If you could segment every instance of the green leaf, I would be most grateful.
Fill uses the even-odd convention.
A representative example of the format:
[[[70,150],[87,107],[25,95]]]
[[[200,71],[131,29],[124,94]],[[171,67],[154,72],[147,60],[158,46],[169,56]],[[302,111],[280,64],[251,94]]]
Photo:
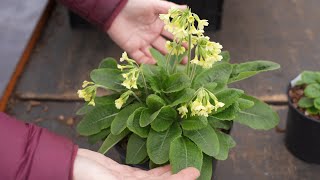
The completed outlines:
[[[184,73],[177,73],[170,76],[169,77],[168,81],[163,82],[161,82],[165,84],[163,92],[167,93],[171,93],[180,91],[186,88],[190,87],[190,80],[188,76]]]
[[[101,106],[94,109],[84,116],[84,117],[79,123],[77,126],[77,130],[80,135],[88,136],[91,135],[95,134],[99,132],[103,129],[109,128],[113,120],[118,113],[118,109],[116,109],[114,105],[104,105],[106,106]]]
[[[235,120],[234,121],[248,126],[254,129],[259,129],[268,130],[275,127],[279,122],[279,117],[277,113],[268,105],[253,97],[243,95],[242,98],[244,98],[248,100],[253,101],[255,105],[251,108],[244,110],[240,110],[237,115]]]
[[[149,135],[147,139],[147,151],[150,158],[154,163],[158,164],[162,164],[166,163],[169,159],[169,154],[170,144],[173,140],[181,135],[182,131],[178,124],[174,123],[175,124],[172,124],[170,128],[165,131],[161,132],[158,132],[151,129]]]
[[[142,106],[141,104],[137,103],[135,104],[133,104],[129,105],[120,111],[114,119],[111,124],[111,133],[115,135],[117,135],[121,133],[127,126],[127,122],[128,118],[132,113],[133,112],[138,108]]]
[[[104,59],[100,62],[99,66],[99,70],[100,69],[104,68],[117,69],[117,61],[113,58],[109,57]]]
[[[129,139],[128,141],[126,155],[126,164],[138,164],[142,162],[147,156],[146,139],[144,139],[135,134],[132,134]]]
[[[101,140],[105,139],[110,133],[110,129],[105,129],[96,134],[92,135],[91,134],[88,138],[88,140],[90,144],[94,144]]]
[[[162,82],[166,82],[168,77],[167,78],[167,73],[162,69],[164,68],[159,67],[154,65],[142,64],[140,68],[142,71],[144,75],[147,82],[147,84],[149,84],[152,90],[157,93],[160,93],[162,89]]]
[[[142,111],[146,108],[142,107],[137,109],[128,117],[127,124],[128,129],[138,135],[143,138],[147,138],[149,133],[150,127],[141,127],[139,123],[140,118]]]
[[[203,155],[199,147],[187,138],[185,137],[179,137],[177,138],[171,142],[170,149],[169,157],[172,170],[173,173],[177,173],[182,170],[188,167],[194,167],[198,169],[200,171],[202,166],[203,156]]]
[[[216,131],[220,144],[220,149],[218,154],[213,157],[217,159],[218,160],[226,160],[228,158],[229,150],[235,146],[236,144],[232,137],[231,136],[220,131]]]
[[[227,83],[232,70],[232,66],[230,64],[226,63],[222,63],[217,65],[216,65],[211,68],[201,72],[200,74],[195,77],[192,87],[195,89],[197,89],[209,83],[213,83],[211,82],[217,83],[217,88],[219,88],[224,87]]]
[[[230,130],[232,126],[233,122],[234,121],[226,121],[220,120],[214,117],[210,116],[208,117],[208,121],[211,126],[212,127],[218,129]]]
[[[185,130],[183,131],[184,135],[190,139],[206,154],[210,156],[214,156],[218,154],[219,152],[219,140],[215,131],[211,126],[206,126],[208,127],[198,130],[189,131]]]
[[[229,80],[228,83],[231,83],[245,79],[255,75],[261,72],[269,71],[279,69],[280,67],[280,65],[276,63],[269,61],[259,60],[255,60],[257,61],[252,61],[239,64],[235,64],[233,65],[233,69]]]
[[[183,119],[180,123],[183,129],[186,130],[196,130],[200,129],[205,128],[208,124],[207,118],[203,116],[192,116],[190,117],[186,118],[188,119]]]
[[[146,103],[149,109],[153,111],[157,111],[158,110],[164,106],[166,105],[166,103],[162,98],[157,95],[153,94],[152,94],[148,96],[146,100]]]
[[[212,169],[213,162],[213,158],[205,154],[203,154],[203,161],[200,176],[197,180],[210,180],[212,179],[212,175],[213,171],[212,173],[213,167]]]
[[[75,113],[78,115],[84,115],[88,113],[95,108],[100,106],[107,105],[115,104],[115,101],[118,97],[118,95],[107,95],[109,96],[95,97],[95,106],[90,105],[86,104],[82,107]]]
[[[140,118],[139,123],[141,127],[145,127],[149,125],[156,117],[159,114],[160,110],[159,110],[154,113],[153,114],[157,114],[153,116],[152,117],[152,111],[149,109],[144,109],[141,114]]]
[[[169,106],[166,106],[162,108],[161,107],[160,111],[154,120],[154,121],[151,122],[151,128],[156,131],[163,131],[169,128],[174,121],[176,120],[177,116],[177,112],[173,108]]]
[[[243,110],[253,107],[251,106],[254,106],[254,102],[240,97],[237,101],[239,105],[239,107],[242,111]]]
[[[311,84],[307,86],[304,91],[305,96],[309,97],[310,98],[316,98],[320,97],[320,84]]]
[[[129,134],[131,132],[127,129],[126,129],[123,131],[118,135],[109,134],[108,137],[107,137],[98,151],[98,152],[103,154],[107,153],[108,149],[109,150],[116,144]]]
[[[236,118],[236,115],[239,111],[240,110],[238,102],[236,102],[224,110],[216,114],[213,114],[212,116],[218,119],[223,120],[232,120]]]
[[[106,68],[102,69],[96,69],[91,72],[90,76],[93,81],[97,84],[103,86],[108,89],[116,91],[120,91],[126,89],[121,84],[124,79],[123,78],[121,75],[121,71],[116,69],[113,69]]]
[[[153,48],[150,48],[150,52],[152,56],[156,61],[158,66],[163,67],[165,67],[166,63],[166,57],[163,55],[157,50]]]
[[[216,94],[217,99],[225,104],[222,108],[219,108],[215,114],[225,110],[226,109],[237,101],[239,97],[241,97],[244,93],[244,91],[242,90],[230,88],[226,89],[225,89]]]
[[[174,95],[173,94],[173,99],[174,97],[175,101],[169,105],[172,107],[180,104],[189,102],[192,98],[194,96],[195,90],[191,89],[192,88],[188,88],[186,89],[185,89]]]
[[[307,71],[303,71],[305,72],[302,72],[301,77],[303,83],[307,84],[320,83],[320,72]]]
[[[320,110],[320,98],[318,98],[314,100],[314,104],[315,108],[318,108],[316,109]]]
[[[314,107],[309,107],[311,108],[307,108],[306,111],[311,115],[315,115],[320,113],[320,110]]]
[[[152,169],[156,168],[161,167],[167,164],[168,163],[161,164],[157,164],[155,163],[150,160],[149,161],[149,168]]]
[[[298,105],[299,107],[304,108],[308,108],[314,106],[314,99],[306,97],[303,97],[299,100]]]
[[[223,51],[219,54],[224,58],[222,58],[222,62],[230,62],[230,53],[227,51]]]

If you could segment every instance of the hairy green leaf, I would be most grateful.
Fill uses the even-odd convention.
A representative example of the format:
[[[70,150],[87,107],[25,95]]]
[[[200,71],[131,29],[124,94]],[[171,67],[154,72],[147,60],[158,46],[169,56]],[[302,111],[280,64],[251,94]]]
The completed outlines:
[[[201,128],[203,129],[189,131],[185,130],[183,132],[184,135],[190,139],[206,154],[210,156],[214,156],[218,154],[219,152],[219,140],[214,129],[210,126],[205,127],[207,128]]]
[[[255,75],[261,72],[269,71],[279,69],[280,67],[280,65],[276,63],[269,61],[259,60],[255,60],[257,61],[252,61],[239,64],[234,64],[232,70],[232,72],[229,80],[228,83],[231,83],[245,79]]]
[[[116,69],[102,68],[104,69],[97,69],[93,70],[90,74],[91,79],[97,84],[102,86],[108,89],[116,91],[120,91],[126,89],[121,84],[124,79],[123,78],[121,75],[121,71]]]
[[[311,84],[307,86],[304,91],[305,96],[309,97],[310,98],[316,98],[320,97],[320,84]]]
[[[110,129],[108,128],[109,129],[105,129],[96,134],[88,136],[88,140],[90,144],[94,144],[101,140],[105,139],[110,133]]]
[[[142,162],[147,156],[146,139],[144,139],[135,134],[133,134],[129,137],[128,141],[126,155],[126,164],[138,164]]]
[[[303,83],[307,84],[320,83],[320,72],[306,71],[305,71],[301,73],[301,78]]]
[[[196,91],[190,88],[188,88],[181,91],[173,96],[175,99],[175,101],[169,105],[172,106],[172,107],[180,104],[189,102],[193,97],[195,92]]]
[[[234,121],[248,126],[254,129],[259,129],[268,130],[275,127],[279,122],[279,117],[278,115],[271,107],[257,99],[253,97],[249,96],[242,96],[242,98],[244,98],[254,102],[254,106],[248,109],[239,111]]]
[[[254,106],[254,102],[240,97],[237,101],[239,105],[239,107],[242,111],[243,110],[253,107],[251,106]]]
[[[230,130],[232,126],[233,122],[234,121],[226,121],[220,120],[214,117],[210,116],[208,117],[208,121],[211,126],[212,127],[218,129]]]
[[[126,129],[123,131],[118,135],[109,134],[108,137],[107,137],[98,151],[99,152],[103,154],[107,153],[108,151],[109,150],[116,144],[129,134],[131,132],[127,129]]]
[[[316,109],[317,108],[319,111],[320,109],[320,98],[316,98],[314,101],[314,105]]]
[[[210,180],[212,179],[212,175],[213,171],[212,173],[213,167],[212,169],[213,163],[213,158],[205,154],[203,154],[203,161],[200,176],[197,180]]]
[[[153,57],[156,61],[158,66],[163,67],[165,67],[166,63],[166,57],[163,55],[157,50],[153,48],[150,48],[150,52]]]
[[[76,113],[78,115],[84,115],[88,113],[95,108],[100,106],[107,105],[114,105],[115,103],[115,101],[118,97],[118,95],[107,95],[109,96],[95,97],[95,106],[89,105],[87,103],[82,106]]]
[[[140,117],[142,112],[145,108],[143,107],[141,107],[137,109],[128,117],[127,124],[127,126],[129,130],[143,138],[147,138],[150,129],[149,125],[148,127],[141,127],[139,123]]]
[[[190,117],[186,118],[188,119],[183,119],[180,123],[183,129],[186,130],[196,130],[200,129],[205,128],[208,124],[207,118],[203,116],[192,116]]]
[[[103,105],[105,106],[101,106],[94,109],[84,116],[84,117],[79,123],[77,126],[77,130],[80,135],[88,136],[91,135],[95,134],[99,132],[103,129],[109,128],[113,120],[118,113],[118,109],[116,109],[114,105]]]
[[[162,108],[161,107],[160,111],[154,120],[154,121],[151,122],[151,128],[156,131],[163,131],[169,128],[171,124],[175,121],[177,117],[177,113],[176,110],[169,106],[166,106]]]
[[[191,82],[190,81],[189,77],[184,73],[177,73],[170,76],[169,77],[168,81],[164,82],[161,82],[165,84],[163,91],[163,92],[167,93],[171,93],[180,91],[186,88],[190,87]]]
[[[99,70],[100,69],[104,68],[117,69],[117,61],[113,58],[109,57],[104,59],[100,62],[99,66]]]
[[[149,135],[147,139],[147,151],[150,158],[154,163],[158,164],[162,164],[166,163],[169,159],[169,155],[170,143],[176,138],[180,136],[181,136],[182,131],[178,124],[174,123],[175,124],[172,124],[170,128],[165,131],[162,132],[158,132],[151,129]]]
[[[229,51],[223,51],[219,54],[224,58],[222,58],[222,62],[230,62],[230,55]]]
[[[216,114],[213,114],[212,116],[218,119],[223,120],[232,120],[236,118],[236,114],[240,111],[239,104],[240,103],[236,102],[224,110]]]
[[[303,97],[299,100],[298,105],[299,107],[304,108],[308,108],[314,106],[314,99],[306,97]]]
[[[218,154],[213,157],[217,159],[218,160],[226,160],[228,158],[229,150],[235,146],[236,144],[232,137],[231,136],[220,131],[216,131],[220,144],[220,149]]]
[[[203,155],[199,147],[187,138],[185,137],[178,137],[171,142],[170,149],[169,157],[172,170],[173,173],[177,173],[183,169],[187,168],[188,167],[194,167],[198,169],[200,171],[202,166],[203,156]]]
[[[217,112],[213,113],[215,114],[225,110],[226,109],[237,101],[239,97],[241,97],[244,93],[244,91],[242,90],[230,88],[226,88],[228,89],[225,89],[216,94],[216,96],[221,103],[222,101],[225,105],[221,108],[218,109]]]
[[[137,104],[133,104],[129,105],[121,110],[114,119],[111,124],[111,133],[115,135],[117,135],[121,133],[127,126],[127,122],[128,118],[132,113],[133,112],[137,109],[142,106],[142,104],[136,103]]]
[[[153,94],[152,94],[148,96],[146,100],[146,103],[149,109],[153,111],[157,111],[158,110],[164,106],[166,105],[166,103],[162,98],[157,95]]]

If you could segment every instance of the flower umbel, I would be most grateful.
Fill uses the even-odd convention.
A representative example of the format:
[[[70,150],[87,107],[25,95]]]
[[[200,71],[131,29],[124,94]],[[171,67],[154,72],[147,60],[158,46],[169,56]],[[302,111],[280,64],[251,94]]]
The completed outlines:
[[[120,108],[124,105],[122,104],[125,104],[129,97],[133,92],[130,90],[127,91],[120,96],[119,98],[115,100],[115,105],[117,109],[122,109]]]
[[[85,89],[80,90],[79,89],[77,93],[79,97],[79,98],[83,98],[86,102],[88,102],[89,105],[95,106],[95,104],[94,99],[96,95],[97,87],[93,82],[84,81],[82,87]]]
[[[181,113],[181,118],[186,117],[188,112],[188,109],[186,104],[183,105],[177,109],[179,113],[180,115]]]

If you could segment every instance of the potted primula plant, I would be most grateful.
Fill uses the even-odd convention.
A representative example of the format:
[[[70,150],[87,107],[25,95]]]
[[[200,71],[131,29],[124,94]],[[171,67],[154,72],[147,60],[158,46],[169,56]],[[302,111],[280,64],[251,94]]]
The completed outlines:
[[[109,58],[102,61],[98,69],[94,69],[90,75],[92,81],[84,81],[83,89],[78,91],[79,96],[88,103],[79,110],[78,114],[85,115],[77,127],[78,132],[93,141],[102,139],[103,143],[98,152],[105,153],[112,147],[117,144],[126,152],[126,164],[133,164],[149,163],[150,168],[167,164],[171,165],[173,173],[190,166],[197,168],[201,171],[201,179],[210,179],[212,175],[212,165],[215,160],[226,160],[230,149],[235,146],[235,142],[228,133],[233,123],[237,122],[255,129],[267,130],[276,126],[279,121],[278,115],[266,104],[253,97],[245,94],[243,90],[228,87],[228,85],[252,76],[260,72],[278,69],[279,65],[272,62],[260,60],[237,64],[229,64],[230,57],[228,51],[221,51],[222,47],[219,43],[214,42],[204,35],[204,27],[208,25],[207,20],[202,20],[188,9],[184,10],[176,9],[171,9],[168,14],[161,14],[160,18],[165,22],[165,29],[174,35],[173,41],[168,41],[166,45],[169,53],[165,56],[154,49],[149,50],[157,62],[156,65],[138,64],[124,52],[120,60],[121,64],[117,64],[116,60]],[[98,88],[107,90],[112,93],[106,96],[97,97],[96,93]],[[188,60],[187,65],[179,65],[185,55]],[[187,49],[183,44],[188,44]]]
[[[304,71],[295,79],[291,83],[288,90],[288,111],[286,132],[285,141],[287,148],[291,152],[297,157],[307,162],[320,164],[320,139],[319,141],[320,133],[320,72]]]

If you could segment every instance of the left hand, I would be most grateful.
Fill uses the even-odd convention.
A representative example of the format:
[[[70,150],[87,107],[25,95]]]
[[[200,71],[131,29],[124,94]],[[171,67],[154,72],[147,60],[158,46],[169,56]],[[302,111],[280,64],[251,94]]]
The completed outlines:
[[[152,46],[164,54],[167,54],[167,51],[165,47],[166,38],[171,39],[173,38],[172,34],[168,32],[163,29],[164,23],[159,19],[159,14],[166,14],[171,7],[175,7],[183,9],[187,6],[182,6],[169,2],[162,0],[129,0],[125,6],[115,19],[112,24],[110,28],[107,32],[112,39],[134,59],[139,63],[147,63],[151,64],[156,62],[152,57],[149,50]]]

